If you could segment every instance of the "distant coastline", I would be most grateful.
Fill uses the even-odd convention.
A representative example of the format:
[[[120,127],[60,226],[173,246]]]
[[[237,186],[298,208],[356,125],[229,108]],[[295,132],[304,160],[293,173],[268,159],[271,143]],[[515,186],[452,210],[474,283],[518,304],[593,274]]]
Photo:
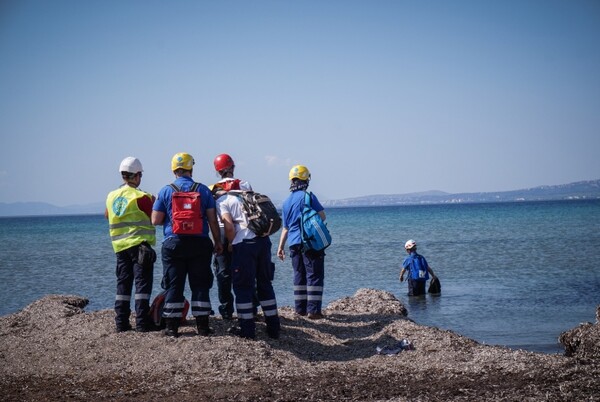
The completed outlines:
[[[430,191],[417,193],[399,194],[381,194],[334,200],[320,200],[324,207],[358,207],[381,206],[414,205],[455,204],[480,203],[540,201],[565,200],[593,200],[600,199],[600,179],[596,180],[582,181],[559,185],[546,185],[525,189],[500,192],[448,193],[441,191]],[[18,202],[14,203],[0,203],[0,217],[71,215],[94,215],[103,214],[105,206],[103,202],[84,205],[76,205],[61,207],[41,202]],[[281,206],[282,200],[272,199],[276,205]]]
[[[355,207],[378,206],[413,205],[457,204],[478,203],[511,202],[571,200],[591,200],[600,199],[600,180],[576,182],[562,185],[540,186],[527,189],[499,192],[457,193],[447,193],[439,191],[405,194],[385,194],[364,196],[338,200],[326,200],[321,203],[326,207]]]

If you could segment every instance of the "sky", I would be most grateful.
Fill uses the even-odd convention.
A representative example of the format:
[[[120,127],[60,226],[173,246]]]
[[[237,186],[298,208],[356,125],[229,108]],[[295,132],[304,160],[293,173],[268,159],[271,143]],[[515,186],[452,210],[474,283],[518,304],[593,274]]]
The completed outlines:
[[[595,0],[417,1],[334,1],[155,1],[3,0],[0,4],[0,202],[46,202],[59,206],[97,203],[121,183],[118,166],[125,156],[139,157],[145,169],[141,188],[154,194],[174,179],[169,164],[175,152],[188,152],[195,158],[194,179],[209,185],[217,181],[212,160],[220,153],[229,153],[236,162],[236,176],[249,181],[256,190],[282,200],[288,193],[288,172],[295,163],[307,166],[312,174],[311,188],[322,201],[378,194],[400,194],[436,190],[453,193],[513,190],[600,178],[600,2]]]

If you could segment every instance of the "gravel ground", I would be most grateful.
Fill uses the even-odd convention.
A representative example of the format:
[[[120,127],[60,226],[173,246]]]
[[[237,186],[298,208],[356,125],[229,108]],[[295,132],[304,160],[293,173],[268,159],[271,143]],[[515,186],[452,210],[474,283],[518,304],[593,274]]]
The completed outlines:
[[[231,335],[226,331],[233,322],[210,318],[214,334],[208,337],[197,336],[192,322],[180,329],[182,336],[176,339],[163,337],[160,332],[142,333],[114,333],[113,310],[85,313],[86,299],[76,296],[51,295],[38,300],[17,313],[0,317],[0,393],[2,401],[152,401],[157,400],[168,401],[426,401],[600,401],[600,324],[583,324],[561,335],[560,341],[565,345],[566,356],[549,355],[484,345],[452,332],[416,324],[406,317],[406,309],[390,292],[363,288],[353,296],[334,301],[325,309],[326,319],[317,321],[295,316],[291,307],[280,308],[283,330],[279,340],[267,338],[263,321],[257,322],[257,340],[244,340]],[[378,346],[392,345],[403,339],[409,339],[415,348],[389,356],[375,353]]]

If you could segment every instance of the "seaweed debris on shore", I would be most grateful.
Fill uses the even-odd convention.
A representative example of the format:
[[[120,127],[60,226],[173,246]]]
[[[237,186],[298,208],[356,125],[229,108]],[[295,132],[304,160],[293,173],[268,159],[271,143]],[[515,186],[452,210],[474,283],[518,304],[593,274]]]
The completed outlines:
[[[69,400],[156,401],[313,401],[332,400],[355,401],[398,401],[415,400],[452,401],[597,400],[600,394],[599,323],[589,323],[562,334],[560,339],[566,348],[566,356],[535,353],[482,344],[450,331],[419,325],[406,317],[406,308],[389,292],[361,288],[355,295],[332,302],[325,308],[326,319],[315,321],[296,316],[290,307],[280,308],[283,330],[279,340],[267,338],[262,321],[257,322],[257,340],[246,340],[230,335],[227,330],[233,323],[219,318],[210,319],[215,333],[209,337],[198,337],[192,324],[181,328],[182,337],[175,339],[163,337],[160,332],[142,333],[131,332],[115,333],[113,310],[86,312],[87,299],[77,296],[50,295],[38,300],[17,313],[0,317],[0,356],[3,362],[0,377],[0,394],[5,401]],[[397,343],[403,339],[408,339],[415,348],[392,355],[377,354],[377,346]]]

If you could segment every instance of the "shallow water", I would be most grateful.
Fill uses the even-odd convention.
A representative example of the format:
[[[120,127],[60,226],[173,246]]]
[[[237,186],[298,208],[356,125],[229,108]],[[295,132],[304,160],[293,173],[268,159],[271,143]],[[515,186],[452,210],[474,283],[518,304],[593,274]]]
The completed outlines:
[[[563,352],[557,340],[560,333],[586,321],[595,321],[595,308],[600,302],[600,201],[553,202],[412,206],[327,209],[328,223],[334,239],[326,257],[325,303],[350,295],[360,288],[377,288],[392,292],[407,305],[410,318],[421,324],[452,330],[481,342],[548,353]],[[107,224],[103,216],[53,216],[44,217],[0,218],[0,315],[14,312],[46,294],[77,294],[91,299],[88,310],[113,308],[115,259],[108,237]],[[402,245],[410,237],[417,241],[420,253],[424,255],[442,282],[442,295],[413,298],[406,297],[406,285],[398,282],[400,264],[405,255]],[[293,305],[291,262],[276,260],[275,287],[279,305]],[[159,262],[155,268],[155,295],[159,290],[162,268]],[[212,292],[213,309],[217,309],[216,283]],[[275,245],[279,238],[277,233],[272,239]]]

